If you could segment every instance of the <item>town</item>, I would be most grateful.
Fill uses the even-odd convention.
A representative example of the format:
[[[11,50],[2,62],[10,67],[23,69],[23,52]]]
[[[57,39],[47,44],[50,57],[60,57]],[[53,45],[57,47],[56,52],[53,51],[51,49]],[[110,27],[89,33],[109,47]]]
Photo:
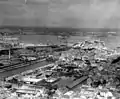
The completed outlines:
[[[120,5],[120,0],[0,0],[0,99],[120,99],[120,21],[120,17],[119,13]]]
[[[20,68],[23,66],[27,66],[37,64],[41,62],[42,59],[42,61],[46,61],[47,65],[40,66],[34,69],[27,70],[23,72],[18,73],[14,75],[9,76],[1,78],[1,92],[0,90],[1,95],[0,95],[2,99],[5,98],[10,97],[7,99],[101,99],[109,99],[107,98],[114,99],[118,99],[120,98],[119,91],[120,82],[119,73],[119,62],[120,62],[119,58],[120,56],[119,49],[114,49],[112,50],[106,47],[103,41],[97,40],[84,40],[86,41],[74,43],[73,45],[69,46],[65,45],[53,46],[48,45],[32,46],[31,45],[21,49],[15,50],[10,50],[17,53],[16,57],[14,55],[14,53],[9,53],[8,51],[8,58],[10,58],[10,60],[11,64],[7,65],[7,64],[4,65],[1,61],[1,72],[3,72],[11,70],[16,68]],[[20,61],[17,63],[11,62],[12,58],[15,58]],[[8,60],[3,58],[2,58],[2,60]]]

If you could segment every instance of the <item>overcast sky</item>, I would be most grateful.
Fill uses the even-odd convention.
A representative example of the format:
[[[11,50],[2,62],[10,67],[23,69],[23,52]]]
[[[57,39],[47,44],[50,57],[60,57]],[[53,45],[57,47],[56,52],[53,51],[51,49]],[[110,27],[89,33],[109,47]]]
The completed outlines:
[[[67,27],[86,28],[101,28],[105,27],[112,28],[120,28],[120,0],[28,0],[27,4],[24,3],[25,0],[0,0],[0,25],[12,25],[31,26],[44,26],[63,27]]]

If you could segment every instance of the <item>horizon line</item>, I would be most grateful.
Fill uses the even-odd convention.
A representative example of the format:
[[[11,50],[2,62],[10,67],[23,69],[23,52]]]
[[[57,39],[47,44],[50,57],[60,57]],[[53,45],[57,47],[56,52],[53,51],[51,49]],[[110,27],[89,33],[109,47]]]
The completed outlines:
[[[74,29],[120,29],[120,28],[115,28],[105,27],[107,28],[103,27],[96,28],[84,27],[62,27],[48,26],[28,26],[14,25],[0,25],[0,28],[4,28],[7,27],[5,28],[10,27],[25,27],[32,28],[30,27],[36,28],[34,27],[39,28],[62,28],[71,29],[69,28]]]

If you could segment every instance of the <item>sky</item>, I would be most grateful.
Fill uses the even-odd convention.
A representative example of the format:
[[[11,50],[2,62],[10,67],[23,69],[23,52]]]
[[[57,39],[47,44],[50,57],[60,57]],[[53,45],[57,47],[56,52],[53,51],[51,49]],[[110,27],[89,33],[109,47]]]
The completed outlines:
[[[11,25],[30,26],[38,26],[57,27],[63,27],[82,28],[120,28],[120,12],[119,14],[120,8],[120,0],[27,0],[27,2],[25,5],[25,0],[0,0],[0,25]]]

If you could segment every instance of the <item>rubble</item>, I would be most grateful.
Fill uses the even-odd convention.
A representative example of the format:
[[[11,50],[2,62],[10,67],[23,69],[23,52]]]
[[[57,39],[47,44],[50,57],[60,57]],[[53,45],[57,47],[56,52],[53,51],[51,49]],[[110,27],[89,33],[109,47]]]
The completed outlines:
[[[30,73],[27,73],[23,75],[17,75],[17,77],[12,78],[13,81],[9,80],[8,82],[12,84],[18,84],[19,82],[19,86],[17,86],[17,89],[14,85],[15,92],[10,91],[10,95],[21,97],[34,97],[36,99],[39,97],[41,99],[92,99],[108,99],[108,98],[112,99],[116,99],[116,97],[119,97],[118,99],[120,98],[118,95],[116,96],[117,93],[120,93],[120,64],[120,55],[115,51],[106,48],[104,42],[100,41],[96,40],[98,41],[83,41],[85,42],[75,44],[72,48],[66,51],[62,51],[58,58],[58,56],[57,55],[57,60],[55,60],[51,66],[47,66],[46,68],[38,69],[37,69]],[[21,86],[26,85],[25,89],[30,91],[27,92],[30,92],[31,96],[26,92],[21,90]],[[31,91],[31,87],[36,90]],[[27,94],[23,95],[23,92]],[[53,56],[55,55],[51,56],[49,57],[55,57]],[[19,78],[22,77],[22,79]],[[28,82],[30,83],[25,83]]]
[[[78,43],[73,46],[73,48],[65,52],[63,52],[60,58],[60,60],[64,61],[67,63],[63,65],[65,68],[66,64],[74,64],[79,67],[76,69],[78,74],[80,73],[78,72],[82,72],[82,76],[88,75],[89,79],[88,81],[90,81],[89,84],[92,87],[97,87],[102,86],[106,87],[107,83],[111,82],[111,88],[115,86],[120,84],[120,78],[118,77],[119,73],[119,64],[120,60],[119,57],[120,57],[116,50],[111,50],[105,47],[105,46],[104,42],[98,41],[86,41],[82,43]],[[72,75],[73,75],[77,75],[73,73],[76,72],[75,69],[72,69]],[[70,69],[69,65],[66,67]],[[71,71],[69,70],[68,70],[69,72]],[[109,92],[108,92],[109,94],[111,93]],[[81,76],[80,74],[79,77]],[[118,88],[117,86],[116,89]],[[77,62],[76,60],[77,58]],[[63,64],[62,62],[61,64]],[[73,76],[75,77],[77,76]],[[81,70],[83,71],[80,71]]]

